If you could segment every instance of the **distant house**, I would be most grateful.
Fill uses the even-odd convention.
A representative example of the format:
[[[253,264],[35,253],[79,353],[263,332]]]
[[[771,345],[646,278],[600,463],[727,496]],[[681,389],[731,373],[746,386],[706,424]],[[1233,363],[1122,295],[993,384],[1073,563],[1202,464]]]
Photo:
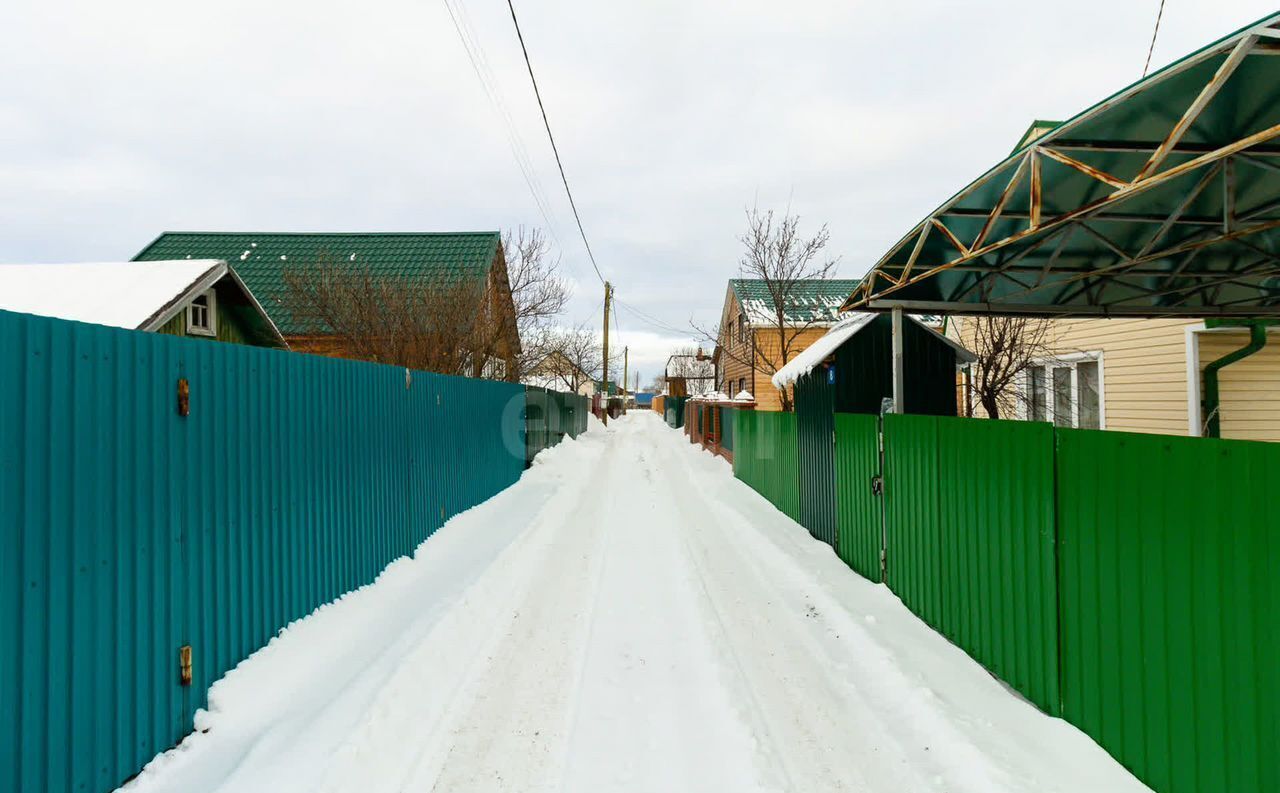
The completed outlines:
[[[191,259],[175,261],[51,264],[0,264],[0,309],[116,327],[250,345],[281,348],[287,345],[279,330],[236,273],[224,260]]]
[[[746,391],[755,397],[758,410],[780,410],[782,406],[781,394],[770,382],[771,376],[783,365],[775,304],[765,281],[754,279],[730,279],[725,295],[715,356],[718,370],[718,390],[730,396]],[[791,304],[785,307],[785,327],[790,359],[821,337],[839,320],[838,309],[859,284],[859,279],[814,279],[796,282],[791,291]]]
[[[553,351],[532,366],[522,379],[523,384],[558,391],[576,393],[585,396],[591,396],[595,391],[595,384],[591,375],[559,351]]]
[[[497,377],[516,371],[512,363],[520,348],[501,237],[497,231],[456,233],[351,233],[165,232],[134,257],[139,261],[217,258],[230,261],[294,350],[337,357],[355,357],[348,344],[335,336],[332,330],[304,318],[305,312],[291,296],[285,277],[287,272],[304,273],[334,263],[379,278],[415,280],[426,290],[446,288],[471,281],[481,287],[482,303],[475,308],[489,318],[501,332],[492,357],[474,362],[474,374]]]

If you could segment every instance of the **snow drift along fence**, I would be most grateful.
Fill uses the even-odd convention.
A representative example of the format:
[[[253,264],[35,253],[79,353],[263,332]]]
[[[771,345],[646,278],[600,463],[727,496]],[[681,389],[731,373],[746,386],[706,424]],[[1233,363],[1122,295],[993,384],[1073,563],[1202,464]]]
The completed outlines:
[[[1064,717],[1082,729],[1160,793],[1255,793],[1280,790],[1280,519],[1276,504],[1276,475],[1280,468],[1280,444],[1062,429],[1057,431],[1057,520],[1062,638],[1062,700]]]
[[[799,516],[799,500],[797,470],[797,446],[795,413],[738,410],[735,417],[733,468],[734,475],[762,495],[776,507],[795,521]]]
[[[190,730],[194,711],[205,704],[208,686],[292,620],[373,579],[388,562],[411,551],[448,518],[492,496],[518,479],[524,465],[523,389],[516,385],[439,376],[398,368],[108,328],[0,312],[0,714],[0,791],[101,791],[113,788]],[[180,647],[191,647],[191,685],[180,685]]]
[[[1053,430],[1050,424],[906,415],[884,416],[887,583],[912,610],[1049,714],[1059,713],[1054,507]]]

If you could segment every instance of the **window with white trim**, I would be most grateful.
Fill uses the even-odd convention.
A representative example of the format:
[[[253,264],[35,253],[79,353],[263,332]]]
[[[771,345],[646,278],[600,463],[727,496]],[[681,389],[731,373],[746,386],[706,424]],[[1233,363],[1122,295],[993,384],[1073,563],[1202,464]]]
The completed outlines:
[[[216,293],[211,289],[194,298],[187,307],[187,333],[193,335],[216,336]]]
[[[1048,361],[1037,362],[1025,371],[1020,389],[1023,407],[1023,418],[1033,421],[1048,421],[1059,427],[1072,427],[1086,429],[1104,429],[1103,368],[1101,352],[1090,352]]]

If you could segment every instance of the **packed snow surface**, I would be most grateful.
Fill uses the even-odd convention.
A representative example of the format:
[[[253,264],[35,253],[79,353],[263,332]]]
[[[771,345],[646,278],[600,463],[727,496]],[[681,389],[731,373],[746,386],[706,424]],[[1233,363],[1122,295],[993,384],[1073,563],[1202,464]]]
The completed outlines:
[[[450,521],[409,558],[392,563],[377,581],[302,619],[216,684],[190,738],[152,762],[127,791],[252,792],[383,791],[773,791],[963,792],[1136,791],[1147,790],[1076,728],[1040,713],[907,611],[891,592],[852,573],[834,554],[731,475],[730,466],[693,446],[649,411],[639,411],[543,453],[515,486]]]
[[[137,329],[158,314],[197,283],[227,269],[221,260],[187,260],[110,263],[30,264],[0,264],[0,310],[4,310],[130,329]]]

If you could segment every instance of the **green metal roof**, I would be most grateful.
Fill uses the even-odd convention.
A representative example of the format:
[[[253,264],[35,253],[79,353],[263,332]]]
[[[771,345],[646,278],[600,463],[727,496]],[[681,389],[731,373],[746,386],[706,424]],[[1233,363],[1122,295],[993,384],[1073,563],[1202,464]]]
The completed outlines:
[[[325,233],[165,232],[137,255],[134,260],[201,259],[226,259],[284,334],[306,333],[309,329],[292,319],[284,276],[286,269],[311,267],[320,262],[349,263],[382,278],[422,278],[425,285],[486,278],[500,247],[500,233],[495,232],[403,233]]]
[[[1039,136],[1025,141],[1007,158],[937,208],[889,250],[843,307],[884,310],[896,304],[913,311],[1095,316],[1249,316],[1280,313],[1280,105],[1280,17],[1276,14],[1222,39],[1133,84]]]
[[[861,279],[807,279],[796,281],[788,291],[790,302],[784,309],[785,322],[800,324],[830,323],[836,321],[840,305],[859,284]],[[758,279],[730,279],[729,285],[752,324],[776,324],[776,310],[773,297],[767,287],[766,281]]]

